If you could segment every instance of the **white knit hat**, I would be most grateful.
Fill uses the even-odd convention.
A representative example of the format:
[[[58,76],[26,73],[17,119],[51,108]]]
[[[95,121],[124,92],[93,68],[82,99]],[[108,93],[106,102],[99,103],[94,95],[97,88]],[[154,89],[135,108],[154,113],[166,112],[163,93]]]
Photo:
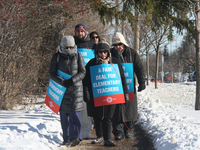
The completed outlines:
[[[124,37],[121,33],[117,32],[113,35],[112,40],[112,45],[122,43],[126,46],[128,47],[128,44],[126,42]]]

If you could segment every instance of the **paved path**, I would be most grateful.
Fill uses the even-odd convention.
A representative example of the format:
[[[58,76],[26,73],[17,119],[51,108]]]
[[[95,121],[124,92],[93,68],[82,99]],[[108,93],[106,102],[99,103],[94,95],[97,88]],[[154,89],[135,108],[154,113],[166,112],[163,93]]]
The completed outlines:
[[[78,145],[77,146],[68,148],[65,146],[60,147],[59,150],[155,150],[153,146],[152,141],[151,139],[139,125],[134,125],[134,127],[132,131],[132,137],[128,139],[118,140],[120,141],[115,141],[117,146],[113,147],[107,147],[103,146],[103,143],[99,144],[91,144],[91,141],[96,137],[95,134],[95,130],[94,128],[91,132],[91,139],[87,140],[84,140]],[[114,139],[114,137],[112,134],[112,138]]]

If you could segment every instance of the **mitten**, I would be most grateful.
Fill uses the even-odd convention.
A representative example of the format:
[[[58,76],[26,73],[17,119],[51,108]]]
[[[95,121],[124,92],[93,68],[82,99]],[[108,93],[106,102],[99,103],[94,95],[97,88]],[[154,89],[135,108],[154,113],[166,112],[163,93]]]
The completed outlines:
[[[145,89],[145,87],[146,89],[145,84],[140,84],[138,88],[138,92],[139,92]]]
[[[63,82],[63,86],[65,86],[66,88],[70,88],[68,87],[72,86],[73,82],[71,78],[67,80],[64,80]]]

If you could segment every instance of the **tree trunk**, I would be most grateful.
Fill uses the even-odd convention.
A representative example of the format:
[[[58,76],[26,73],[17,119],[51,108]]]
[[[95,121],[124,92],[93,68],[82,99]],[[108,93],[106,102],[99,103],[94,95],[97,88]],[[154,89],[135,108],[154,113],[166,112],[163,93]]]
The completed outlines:
[[[125,21],[122,21],[122,34],[125,35]]]
[[[139,11],[136,10],[135,19],[136,19],[135,28],[134,42],[135,44],[134,43],[134,48],[137,52],[139,55],[139,42],[140,34],[138,33],[140,33],[139,29],[140,31],[139,26]]]
[[[157,83],[158,78],[159,64],[159,49],[157,49],[156,52],[156,66],[155,79],[155,88],[157,89],[158,88]]]
[[[196,40],[196,95],[195,110],[200,110],[200,21],[199,2],[197,2],[195,9],[196,16],[195,20],[196,18],[196,35],[197,33]]]
[[[118,32],[118,24],[115,23],[115,32]],[[119,0],[115,0],[115,4],[118,5],[119,4]],[[119,11],[118,7],[117,6],[117,11]]]
[[[149,53],[147,51],[146,56],[146,64],[147,78],[147,85],[149,85]]]
[[[140,36],[139,32],[140,34],[139,27],[139,11],[137,10],[135,10],[135,21],[136,19],[135,28],[134,43],[134,48],[137,52],[139,56],[139,39],[140,37],[139,34]],[[138,86],[138,81],[136,75],[135,77],[136,81],[134,82],[136,82],[135,85]]]

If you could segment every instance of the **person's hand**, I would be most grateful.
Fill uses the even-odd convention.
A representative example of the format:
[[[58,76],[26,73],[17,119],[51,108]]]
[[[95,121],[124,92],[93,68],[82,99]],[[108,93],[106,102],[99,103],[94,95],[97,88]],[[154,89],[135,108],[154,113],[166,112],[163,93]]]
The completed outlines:
[[[125,94],[125,103],[129,101],[129,94]]]
[[[68,87],[72,86],[73,82],[71,78],[67,80],[64,80],[63,82],[63,86],[67,88],[70,88]]]
[[[141,84],[140,86],[139,84],[138,91],[139,92],[140,92],[146,88],[145,84]]]
[[[86,103],[90,101],[90,94],[88,90],[85,90],[84,93],[84,100]]]

